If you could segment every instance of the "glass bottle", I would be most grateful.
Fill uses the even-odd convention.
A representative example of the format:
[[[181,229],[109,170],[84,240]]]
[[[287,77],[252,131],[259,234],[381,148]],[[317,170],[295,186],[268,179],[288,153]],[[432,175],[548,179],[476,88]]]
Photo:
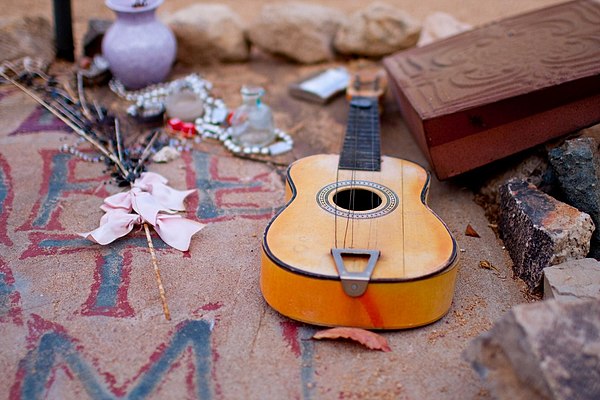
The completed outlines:
[[[270,107],[262,102],[262,97],[265,93],[262,87],[254,86],[243,86],[240,92],[242,97],[242,105],[236,109],[231,118],[231,140],[237,145],[243,147],[263,147],[272,143],[275,138],[275,134],[273,118]]]

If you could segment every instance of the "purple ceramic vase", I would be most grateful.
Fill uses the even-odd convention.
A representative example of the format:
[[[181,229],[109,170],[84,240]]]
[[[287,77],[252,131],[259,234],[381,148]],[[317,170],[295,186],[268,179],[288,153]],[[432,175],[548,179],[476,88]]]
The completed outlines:
[[[111,73],[129,89],[138,89],[164,80],[170,71],[176,54],[176,38],[170,29],[156,18],[155,10],[164,0],[156,0],[136,1],[145,5],[135,7],[136,0],[106,0],[106,5],[117,14],[117,19],[105,34],[102,44],[102,50],[104,57],[109,61]]]

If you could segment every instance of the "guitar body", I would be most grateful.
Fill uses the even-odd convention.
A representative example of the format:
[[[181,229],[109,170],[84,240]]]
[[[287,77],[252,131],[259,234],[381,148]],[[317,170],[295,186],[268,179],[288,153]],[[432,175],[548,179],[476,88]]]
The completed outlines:
[[[359,327],[369,329],[395,329],[416,327],[434,322],[447,313],[452,301],[457,270],[457,245],[446,226],[425,204],[430,176],[422,167],[409,161],[382,156],[379,170],[372,171],[339,169],[339,155],[316,155],[299,160],[289,167],[287,181],[287,204],[270,222],[264,234],[260,285],[264,298],[275,310],[293,319],[317,325]]]

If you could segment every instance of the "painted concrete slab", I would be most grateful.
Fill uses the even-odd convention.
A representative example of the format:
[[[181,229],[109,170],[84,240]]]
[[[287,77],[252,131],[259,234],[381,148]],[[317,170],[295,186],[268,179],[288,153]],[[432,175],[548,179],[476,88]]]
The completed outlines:
[[[199,188],[187,203],[189,216],[209,225],[193,238],[189,253],[171,249],[154,237],[172,318],[168,323],[163,316],[143,232],[137,232],[104,248],[75,235],[93,229],[103,214],[99,207],[103,198],[120,190],[110,184],[102,166],[84,162],[58,151],[61,145],[75,140],[59,122],[13,88],[1,87],[0,94],[0,352],[0,392],[3,398],[74,398],[335,399],[387,398],[394,399],[423,399],[488,398],[490,393],[460,355],[471,339],[485,331],[514,305],[525,302],[522,283],[511,278],[511,261],[470,192],[459,183],[433,180],[428,200],[432,209],[447,223],[459,244],[461,261],[453,306],[441,321],[419,329],[381,333],[389,340],[392,353],[371,352],[353,343],[341,341],[313,341],[309,337],[320,328],[298,323],[279,315],[263,301],[259,288],[260,244],[263,228],[284,201],[283,167],[272,163],[259,163],[230,156],[217,142],[204,143],[171,164],[150,166],[150,170],[163,174],[175,189]],[[174,75],[197,71],[210,79],[228,104],[238,104],[240,85],[250,82],[265,86],[278,126],[294,130],[295,151],[275,161],[285,164],[293,159],[320,152],[338,152],[344,130],[347,103],[341,98],[324,107],[289,98],[286,85],[327,65],[301,67],[256,53],[251,63],[174,70]],[[427,165],[400,117],[393,98],[388,94],[382,119],[383,153]],[[463,235],[468,223],[481,235],[480,239]],[[99,98],[111,102],[111,94],[99,91]],[[480,268],[482,259],[497,269]],[[545,3],[531,0],[529,8]]]

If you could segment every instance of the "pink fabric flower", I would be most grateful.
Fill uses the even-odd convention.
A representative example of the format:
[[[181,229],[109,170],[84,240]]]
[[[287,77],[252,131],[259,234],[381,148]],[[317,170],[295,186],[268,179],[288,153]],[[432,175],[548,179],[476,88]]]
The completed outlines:
[[[183,217],[176,212],[185,210],[184,199],[196,190],[178,191],[166,185],[167,179],[156,173],[145,172],[133,184],[131,190],[113,195],[106,198],[101,208],[105,213],[100,222],[100,226],[94,230],[80,235],[102,245],[108,244],[119,238],[128,234],[135,226],[145,223],[152,225],[157,233],[166,244],[181,251],[185,251],[189,249],[191,237],[206,225]]]

